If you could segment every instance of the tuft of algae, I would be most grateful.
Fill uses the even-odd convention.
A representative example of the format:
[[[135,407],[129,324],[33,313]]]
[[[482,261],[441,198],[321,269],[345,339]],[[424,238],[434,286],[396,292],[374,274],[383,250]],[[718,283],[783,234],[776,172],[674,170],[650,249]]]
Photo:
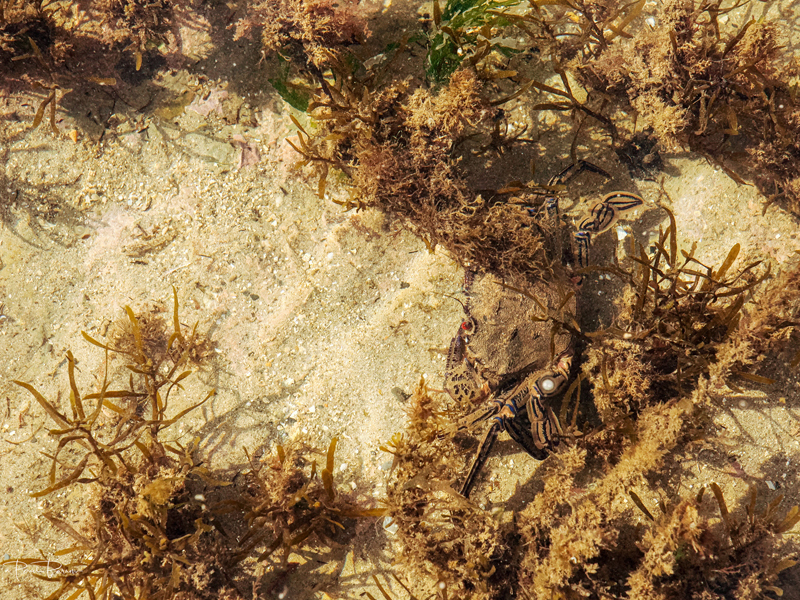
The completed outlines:
[[[338,491],[333,475],[336,438],[330,443],[323,467],[318,474],[315,461],[306,458],[314,449],[299,446],[287,452],[278,444],[276,458],[263,462],[249,457],[250,470],[243,473],[247,484],[238,487],[228,472],[213,473],[202,464],[202,438],[196,437],[186,446],[169,439],[172,426],[214,396],[214,391],[179,411],[170,408],[194,368],[201,367],[209,360],[210,341],[194,327],[189,330],[179,322],[178,290],[174,290],[172,320],[163,319],[158,312],[139,316],[127,305],[124,318],[113,327],[110,341],[104,344],[82,331],[86,341],[105,350],[104,375],[97,391],[85,394],[78,382],[75,357],[68,351],[69,410],[64,410],[27,382],[14,382],[29,392],[57,427],[48,431],[55,444],[47,487],[31,494],[35,499],[78,486],[86,489],[86,511],[74,521],[50,510],[43,516],[70,540],[70,545],[55,552],[55,560],[46,561],[47,576],[37,576],[55,585],[48,599],[88,597],[93,598],[224,598],[230,600],[251,597],[250,573],[259,567],[279,580],[292,571],[285,571],[289,551],[313,547],[339,547],[353,537],[355,520],[383,516],[385,509],[365,505],[354,490]],[[0,564],[35,569],[44,565],[40,557],[9,557]],[[123,357],[127,374],[109,372],[110,357]],[[283,550],[281,559],[272,560],[277,549]]]

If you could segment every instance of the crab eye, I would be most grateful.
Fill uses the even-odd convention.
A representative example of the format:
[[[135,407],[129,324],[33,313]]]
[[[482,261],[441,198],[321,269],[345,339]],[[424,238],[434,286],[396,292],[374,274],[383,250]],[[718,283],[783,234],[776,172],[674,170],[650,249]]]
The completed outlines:
[[[547,393],[552,393],[556,387],[556,383],[554,379],[550,377],[542,377],[539,382],[539,386],[542,392]]]

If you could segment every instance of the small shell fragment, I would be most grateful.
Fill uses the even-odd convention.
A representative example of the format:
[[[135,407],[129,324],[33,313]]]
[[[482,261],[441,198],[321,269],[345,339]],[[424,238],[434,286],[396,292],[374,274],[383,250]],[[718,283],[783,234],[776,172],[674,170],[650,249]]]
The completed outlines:
[[[398,525],[393,520],[391,517],[388,516],[384,518],[383,525],[384,529],[389,533],[393,535],[397,533],[398,529]]]

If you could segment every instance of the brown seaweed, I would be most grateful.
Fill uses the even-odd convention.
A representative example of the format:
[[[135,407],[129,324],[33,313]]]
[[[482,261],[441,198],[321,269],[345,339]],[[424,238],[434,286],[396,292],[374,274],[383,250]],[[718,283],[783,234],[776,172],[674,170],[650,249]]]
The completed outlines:
[[[168,340],[164,354],[158,356],[150,336],[145,336],[133,309],[125,307],[129,327],[115,339],[114,346],[100,342],[83,332],[84,339],[105,350],[105,374],[97,392],[83,394],[76,378],[76,361],[71,352],[67,352],[70,408],[69,413],[58,408],[27,382],[15,382],[30,392],[57,426],[49,434],[58,440],[49,475],[49,486],[31,495],[38,498],[76,484],[93,485],[95,507],[88,523],[73,524],[54,514],[45,513],[46,518],[73,541],[73,545],[56,553],[59,558],[70,554],[76,557],[41,578],[58,584],[47,600],[74,598],[86,591],[90,598],[111,598],[115,593],[125,597],[173,598],[180,591],[194,590],[194,597],[236,597],[223,578],[217,548],[223,540],[213,525],[215,519],[189,492],[190,480],[201,481],[211,490],[229,483],[214,479],[195,457],[199,439],[186,447],[161,440],[162,432],[209,399],[214,392],[172,416],[168,415],[169,398],[192,371],[184,370],[196,345],[196,328],[187,335],[178,319],[177,291],[174,295],[174,329],[171,336],[160,322],[154,337]],[[108,370],[109,354],[119,354],[128,358],[129,382],[127,389],[111,387]],[[65,464],[60,455],[84,452],[76,464]],[[105,410],[121,417],[112,425],[100,417]],[[146,406],[151,410],[145,417],[138,408]],[[11,559],[26,564],[35,559]],[[169,368],[160,368],[165,361],[172,362]],[[218,583],[209,586],[214,573]],[[127,408],[116,403],[127,399]]]
[[[797,67],[782,52],[783,26],[777,21],[751,19],[737,24],[737,12],[743,14],[748,1],[697,0],[669,0],[653,14],[653,29],[643,28],[608,51],[582,64],[578,70],[587,86],[615,96],[638,116],[633,127],[650,132],[664,151],[687,147],[707,157],[739,183],[751,178],[770,202],[781,199],[796,213],[798,209],[798,128],[800,121],[796,100]]]
[[[769,591],[780,597],[784,591],[774,584],[778,573],[797,564],[795,556],[773,551],[773,537],[790,531],[800,520],[798,506],[793,507],[781,518],[778,509],[783,497],[777,496],[760,513],[756,511],[757,488],[751,487],[745,515],[737,517],[730,513],[722,491],[715,482],[710,486],[722,521],[715,520],[703,505],[705,486],[695,496],[682,499],[671,505],[661,504],[661,514],[656,519],[639,499],[636,503],[652,523],[643,536],[641,548],[644,555],[639,566],[627,579],[631,597],[647,597],[694,598],[703,596],[747,598]],[[639,498],[630,492],[635,501]]]
[[[280,549],[284,552],[280,562],[285,565],[290,552],[302,546],[312,545],[335,547],[342,543],[342,537],[351,535],[352,527],[348,526],[354,519],[384,516],[385,508],[366,506],[357,500],[357,493],[338,490],[333,477],[335,464],[334,455],[338,439],[333,437],[326,454],[325,465],[318,474],[316,461],[307,462],[303,451],[309,449],[296,446],[287,450],[278,444],[275,456],[269,458],[266,466],[249,457],[251,470],[245,473],[247,483],[245,492],[236,498],[221,502],[217,509],[224,512],[240,510],[247,525],[247,531],[240,541],[240,547],[234,558],[237,563],[257,549],[263,548],[257,555],[256,561],[269,561],[272,555]]]
[[[243,571],[239,565],[257,549],[257,562],[269,564],[274,551],[283,549],[281,564],[285,566],[288,552],[325,544],[338,548],[352,537],[354,520],[383,516],[387,510],[361,502],[358,490],[341,491],[334,481],[336,438],[331,441],[322,470],[305,458],[306,446],[277,447],[277,456],[264,465],[250,458],[251,471],[243,474],[247,483],[241,491],[223,492],[231,483],[226,476],[213,475],[197,456],[201,439],[195,437],[187,446],[163,440],[164,431],[212,397],[214,392],[170,417],[170,400],[192,372],[188,366],[201,366],[208,356],[209,340],[180,323],[177,290],[173,290],[173,316],[167,321],[154,309],[138,314],[126,306],[124,319],[115,326],[106,344],[83,332],[84,339],[105,351],[105,375],[98,392],[83,394],[76,379],[76,360],[67,352],[70,411],[63,411],[27,382],[16,382],[31,393],[58,428],[49,432],[58,442],[55,452],[48,455],[52,462],[48,486],[31,496],[42,497],[74,485],[88,485],[93,491],[88,522],[76,523],[48,511],[44,516],[73,543],[55,554],[57,558],[73,555],[72,562],[52,562],[45,580],[58,585],[47,599],[74,598],[85,592],[90,598],[145,597],[157,600],[180,597],[236,599],[243,596],[235,581]],[[110,354],[124,357],[129,375],[127,388],[112,387],[108,367]],[[39,566],[40,559],[20,556],[3,563],[32,568]],[[238,542],[225,534],[227,527],[246,530]],[[76,452],[84,455],[71,464],[61,458]],[[112,424],[100,415],[110,411]]]

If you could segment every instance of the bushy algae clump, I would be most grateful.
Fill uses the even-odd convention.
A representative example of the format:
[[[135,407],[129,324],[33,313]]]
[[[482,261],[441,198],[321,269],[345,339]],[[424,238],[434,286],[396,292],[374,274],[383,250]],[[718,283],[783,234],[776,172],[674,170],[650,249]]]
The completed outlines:
[[[167,331],[165,319],[147,318],[144,329],[131,307],[125,307],[127,323],[119,329],[112,343],[102,343],[83,332],[84,339],[104,350],[106,358],[103,380],[97,392],[84,394],[77,383],[73,353],[68,353],[70,413],[61,410],[28,383],[16,382],[31,393],[58,428],[49,431],[58,442],[52,460],[48,486],[32,495],[39,498],[74,485],[86,486],[92,509],[86,522],[73,524],[48,513],[47,518],[72,539],[73,545],[58,552],[57,556],[74,556],[59,573],[46,578],[59,586],[48,598],[75,597],[84,591],[91,597],[134,597],[171,598],[183,591],[194,597],[237,597],[226,579],[221,557],[224,540],[214,526],[214,518],[190,492],[193,479],[213,489],[227,483],[216,481],[196,459],[197,438],[187,447],[163,439],[168,428],[210,398],[212,394],[169,417],[171,400],[192,371],[187,369],[191,361],[196,363],[205,340],[194,330],[186,331],[179,322],[177,296],[174,292],[173,333]],[[114,389],[108,373],[109,355],[119,355],[127,359],[128,386]],[[59,455],[72,457],[68,464]]]
[[[798,133],[800,113],[796,100],[800,76],[796,61],[785,50],[786,30],[781,22],[752,18],[745,21],[747,2],[725,2],[721,0],[670,0],[659,5],[651,17],[651,26],[640,28],[632,37],[621,40],[607,51],[574,67],[588,86],[603,90],[634,111],[636,130],[649,132],[664,150],[687,148],[702,154],[720,166],[737,181],[752,180],[770,201],[779,199],[797,214],[800,200],[800,182]]]
[[[189,3],[134,0],[92,0],[88,2],[21,0],[3,0],[0,4],[0,89],[7,94],[31,95],[38,104],[33,120],[34,129],[46,119],[54,135],[62,133],[57,125],[57,111],[65,106],[64,95],[73,95],[69,104],[75,115],[74,100],[78,95],[84,103],[97,97],[104,98],[110,89],[120,90],[123,86],[123,79],[136,80],[142,75],[152,76],[156,65],[164,66],[166,55],[178,56],[176,34],[182,14],[189,9]]]
[[[451,436],[452,422],[447,418],[445,406],[433,398],[422,379],[410,400],[408,426],[404,432],[397,434],[381,449],[394,455],[391,480],[387,488],[387,514],[397,528],[398,558],[417,575],[441,583],[448,593],[459,597],[500,598],[508,588],[509,569],[512,565],[513,549],[507,542],[513,534],[510,521],[501,522],[458,494],[453,487],[463,452],[453,441]]]
[[[82,519],[74,520],[47,511],[44,516],[71,540],[71,545],[57,552],[44,579],[57,585],[47,600],[78,597],[85,592],[89,598],[212,599],[248,598],[258,586],[249,581],[255,563],[279,581],[292,572],[285,569],[289,552],[315,546],[338,547],[352,539],[354,519],[383,515],[383,509],[370,507],[360,500],[358,490],[338,491],[333,478],[336,438],[330,443],[324,467],[318,474],[315,461],[306,460],[312,449],[298,445],[287,453],[279,444],[277,458],[262,462],[250,458],[250,470],[242,473],[248,484],[234,487],[230,474],[211,472],[200,459],[202,439],[195,437],[186,445],[167,438],[175,433],[170,427],[211,398],[214,392],[170,416],[171,406],[194,368],[208,363],[211,343],[205,336],[180,324],[176,290],[171,321],[152,310],[138,316],[127,306],[125,318],[114,326],[109,343],[102,343],[84,332],[82,337],[105,352],[104,376],[97,392],[83,393],[76,377],[76,361],[71,352],[67,354],[70,410],[66,412],[27,382],[15,382],[30,392],[57,427],[49,433],[57,441],[47,487],[31,495],[40,498],[74,486],[85,486],[87,509]],[[32,567],[43,565],[40,557],[14,557],[2,564]],[[123,357],[127,373],[108,373],[111,357]],[[277,549],[285,551],[278,562],[270,559]],[[118,388],[117,380],[128,384]]]
[[[546,590],[557,590],[566,597],[575,592],[597,596],[608,594],[631,598],[744,598],[772,587],[776,573],[793,564],[793,555],[784,553],[775,533],[784,533],[796,525],[797,506],[777,515],[778,498],[756,523],[753,491],[748,538],[719,527],[708,503],[701,504],[702,496],[677,501],[681,509],[664,508],[652,531],[631,531],[629,497],[641,504],[633,490],[645,479],[668,498],[674,495],[666,476],[667,460],[681,453],[680,444],[703,432],[695,430],[709,404],[718,400],[720,390],[738,380],[757,380],[758,376],[749,372],[756,359],[752,338],[761,340],[759,348],[775,347],[794,326],[783,320],[791,311],[798,286],[785,284],[796,279],[797,265],[780,275],[785,301],[776,304],[776,329],[759,325],[764,316],[760,303],[746,304],[767,273],[757,262],[734,269],[739,248],[735,245],[720,267],[705,266],[695,258],[695,247],[688,251],[677,246],[676,223],[670,214],[671,224],[661,233],[651,256],[642,249],[633,252],[630,267],[613,267],[628,283],[613,326],[590,334],[581,375],[593,386],[593,403],[602,425],[583,424],[585,434],[543,466],[545,491],[520,513],[518,520],[526,546],[521,578],[543,598]],[[659,562],[654,539],[670,539],[678,558]],[[718,485],[710,484],[724,521],[729,517]],[[725,578],[723,572],[743,574],[742,586],[738,577]],[[758,545],[757,560],[745,550]],[[687,512],[696,520],[689,527]]]
[[[678,247],[676,220],[670,215],[670,225],[660,233],[651,253],[637,246],[626,261],[602,269],[613,272],[627,284],[613,323],[605,329],[587,333],[580,382],[592,389],[592,407],[571,408],[572,394],[565,395],[561,415],[573,414],[558,448],[531,476],[539,493],[516,514],[502,513],[499,519],[458,496],[453,488],[467,466],[452,435],[455,419],[472,409],[436,399],[422,385],[414,397],[407,429],[385,448],[397,457],[388,499],[390,514],[396,519],[403,557],[418,571],[476,598],[502,598],[513,592],[531,598],[748,598],[779,589],[778,575],[795,564],[797,552],[785,549],[781,537],[800,521],[798,506],[781,510],[782,495],[759,500],[760,487],[752,487],[744,517],[733,514],[716,482],[702,487],[706,493],[681,496],[668,472],[670,463],[681,458],[683,445],[709,435],[700,428],[710,407],[728,390],[746,382],[770,382],[756,370],[765,354],[791,350],[797,335],[794,314],[800,293],[797,264],[788,267],[767,283],[768,270],[758,262],[737,267],[739,247],[735,245],[720,266],[708,266],[696,259],[696,246],[688,250]],[[662,503],[659,517],[644,504],[636,490],[644,485],[671,501]],[[649,519],[649,525],[638,526],[635,506]]]

